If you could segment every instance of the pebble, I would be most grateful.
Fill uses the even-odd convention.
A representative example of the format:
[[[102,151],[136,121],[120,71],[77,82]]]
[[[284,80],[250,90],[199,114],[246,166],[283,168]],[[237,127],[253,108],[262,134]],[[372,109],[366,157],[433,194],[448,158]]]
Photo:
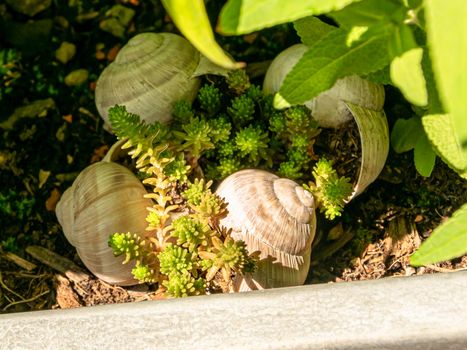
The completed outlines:
[[[64,81],[67,86],[77,86],[82,84],[87,81],[89,73],[88,70],[84,69],[78,69],[71,72],[65,77]]]
[[[416,269],[414,267],[410,266],[406,266],[405,269],[405,276],[411,276],[415,274],[416,273]]]
[[[73,45],[75,44],[64,41],[56,51],[55,54],[56,59],[63,64],[65,64],[68,62],[75,56],[76,52],[76,45]]]

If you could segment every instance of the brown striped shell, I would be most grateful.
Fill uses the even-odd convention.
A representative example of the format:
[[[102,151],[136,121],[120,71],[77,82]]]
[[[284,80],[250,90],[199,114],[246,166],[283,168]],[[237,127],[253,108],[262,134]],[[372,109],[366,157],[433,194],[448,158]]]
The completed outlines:
[[[174,102],[181,100],[187,100],[192,101],[196,96],[200,83],[199,79],[192,77],[200,60],[200,54],[187,40],[178,35],[167,33],[143,33],[135,36],[120,50],[114,62],[104,69],[99,78],[96,85],[95,95],[96,107],[108,126],[108,109],[117,104],[126,106],[127,110],[140,116],[142,120],[149,122],[159,121],[166,124],[171,118],[171,114]]]
[[[232,238],[244,240],[250,252],[260,251],[262,260],[258,269],[252,276],[237,280],[235,289],[240,291],[257,289],[290,286],[303,284],[307,275],[310,262],[311,246],[316,228],[316,220],[313,196],[292,180],[281,178],[269,172],[253,169],[247,169],[235,173],[226,178],[215,192],[228,203],[228,216],[221,220],[221,225],[232,229]]]
[[[70,188],[65,191],[56,208],[56,214],[59,222],[67,239],[76,249],[79,256],[87,268],[99,278],[109,283],[123,285],[130,285],[139,283],[132,276],[131,271],[134,265],[130,263],[122,265],[123,257],[115,257],[112,250],[108,245],[109,236],[115,232],[124,233],[129,232],[143,234],[148,223],[145,220],[147,214],[146,207],[151,206],[151,200],[142,197],[147,192],[141,183],[132,172],[123,166],[112,162],[102,161],[89,166],[80,173]]]

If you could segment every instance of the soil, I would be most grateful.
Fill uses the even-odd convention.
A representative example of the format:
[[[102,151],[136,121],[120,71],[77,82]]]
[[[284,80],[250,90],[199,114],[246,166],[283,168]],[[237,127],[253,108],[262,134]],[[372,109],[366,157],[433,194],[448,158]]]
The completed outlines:
[[[161,298],[151,286],[120,287],[109,285],[92,276],[82,264],[74,249],[65,239],[54,213],[55,204],[79,172],[88,165],[101,159],[115,138],[105,131],[94,105],[93,94],[96,79],[104,67],[113,60],[118,49],[135,33],[146,31],[177,31],[158,1],[107,1],[98,3],[76,1],[76,7],[55,4],[34,16],[34,21],[50,20],[51,26],[33,47],[25,46],[25,41],[7,32],[0,40],[0,50],[16,49],[21,58],[8,68],[19,77],[8,82],[9,93],[5,81],[0,82],[0,127],[2,134],[0,141],[0,285],[0,312],[15,312],[156,299]],[[431,266],[416,268],[410,266],[409,257],[440,223],[444,221],[467,200],[467,183],[438,159],[431,178],[423,178],[414,169],[412,153],[396,154],[391,151],[384,169],[378,179],[363,193],[348,204],[342,217],[330,222],[320,215],[318,219],[318,230],[312,253],[312,266],[306,283],[338,282],[396,276],[407,276],[467,269],[467,256]],[[238,60],[254,63],[270,60],[283,49],[298,41],[291,26],[279,26],[260,33],[243,37],[219,38],[219,42]],[[358,166],[358,134],[355,127],[349,127],[347,133],[323,131],[320,143],[334,145],[334,158],[340,173],[355,179]],[[135,14],[120,38],[100,29],[108,10],[118,3],[134,10]],[[388,87],[386,109],[390,128],[398,117],[412,115],[410,108],[396,91]],[[0,5],[0,31],[8,25],[24,26],[30,18],[5,5]],[[76,56],[65,65],[55,60],[55,51],[63,41],[73,42],[77,48]],[[64,85],[64,76],[78,68],[87,69],[89,74],[87,82],[76,86]],[[217,14],[223,2],[208,1],[209,13]],[[32,105],[34,101],[43,101],[26,111],[17,108]],[[265,66],[261,63],[253,67]]]

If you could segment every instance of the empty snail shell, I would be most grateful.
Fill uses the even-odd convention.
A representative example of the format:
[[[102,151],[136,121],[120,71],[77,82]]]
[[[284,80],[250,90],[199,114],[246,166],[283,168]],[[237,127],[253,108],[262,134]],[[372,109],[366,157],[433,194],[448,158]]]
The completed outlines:
[[[249,252],[260,251],[260,262],[257,270],[250,276],[239,276],[235,282],[234,290],[241,291],[298,285],[304,284],[310,264],[311,246],[316,228],[316,220],[313,196],[292,180],[281,178],[271,173],[262,170],[248,169],[239,171],[227,177],[219,186],[216,193],[228,203],[228,215],[219,223],[225,227],[232,230],[231,236],[235,239],[240,239],[246,242]]]
[[[360,168],[357,182],[354,186],[354,191],[347,201],[362,193],[378,176],[383,168],[388,154],[389,146],[389,134],[387,120],[383,108],[385,95],[383,86],[352,75],[338,80],[332,88],[323,92],[314,98],[304,103],[311,111],[313,117],[321,127],[339,128],[353,118],[356,122],[359,130],[362,154]],[[308,50],[308,47],[302,44],[298,44],[290,47],[279,54],[273,61],[267,71],[263,85],[263,92],[271,94],[277,92],[280,88],[287,74],[291,71],[293,67]]]
[[[173,106],[176,101],[183,100],[192,101],[196,96],[200,83],[198,78],[193,77],[200,61],[200,54],[187,40],[180,36],[168,33],[143,33],[135,36],[120,50],[114,62],[104,69],[96,83],[95,99],[98,112],[108,125],[108,109],[116,104],[125,105],[128,111],[139,115],[141,119],[150,122],[158,121],[164,123],[170,120]]]
[[[354,75],[339,79],[331,89],[323,92],[314,98],[304,103],[311,111],[313,117],[321,127],[326,127],[337,128],[352,119],[352,115],[346,105],[347,102],[375,111],[381,111],[383,108],[385,95],[383,86],[369,81]],[[286,76],[309,48],[302,44],[296,44],[281,52],[273,61],[268,69],[264,80],[263,87],[264,92],[270,94],[276,93],[280,88]]]
[[[56,214],[59,222],[67,239],[77,250],[79,256],[86,267],[99,278],[109,283],[121,285],[131,285],[139,283],[132,276],[131,271],[134,265],[130,264],[122,264],[123,256],[115,257],[112,250],[108,245],[109,236],[114,233],[121,232],[144,233],[147,225],[145,218],[147,213],[146,208],[151,205],[150,199],[142,198],[146,191],[141,183],[133,173],[122,165],[107,161],[102,161],[89,166],[80,173],[70,188],[65,191],[56,208]]]

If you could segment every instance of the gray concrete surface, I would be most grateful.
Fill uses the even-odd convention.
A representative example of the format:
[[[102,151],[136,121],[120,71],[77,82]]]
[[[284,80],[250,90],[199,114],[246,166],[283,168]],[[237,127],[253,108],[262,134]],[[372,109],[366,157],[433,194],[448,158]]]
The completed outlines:
[[[202,296],[176,300],[155,301],[64,310],[44,311],[0,315],[0,349],[248,349],[358,349],[463,350],[467,349],[467,271],[405,278],[388,278],[375,281],[315,285],[227,295]]]

